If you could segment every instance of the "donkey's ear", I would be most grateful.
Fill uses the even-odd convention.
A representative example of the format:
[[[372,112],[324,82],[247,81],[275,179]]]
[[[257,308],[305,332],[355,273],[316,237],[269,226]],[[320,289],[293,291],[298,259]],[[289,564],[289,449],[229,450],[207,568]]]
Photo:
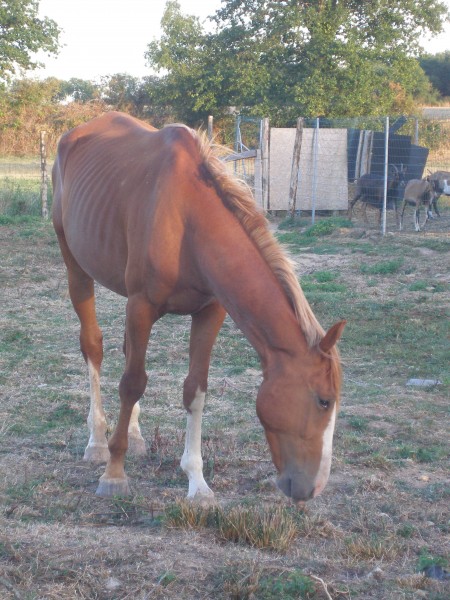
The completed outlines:
[[[337,342],[340,338],[343,332],[345,326],[347,322],[346,320],[341,320],[343,321],[338,322],[331,327],[320,342],[319,345],[320,350],[325,353],[328,353],[331,349]]]

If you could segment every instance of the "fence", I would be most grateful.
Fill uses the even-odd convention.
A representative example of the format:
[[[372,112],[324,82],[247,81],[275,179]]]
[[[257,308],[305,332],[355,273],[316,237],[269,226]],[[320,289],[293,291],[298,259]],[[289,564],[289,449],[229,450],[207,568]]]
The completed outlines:
[[[355,195],[356,180],[366,173],[371,173],[374,179],[380,179],[383,187],[382,228],[386,230],[386,211],[402,200],[404,186],[389,187],[393,171],[404,172],[405,183],[411,179],[419,179],[435,171],[450,171],[450,118],[434,119],[411,117],[401,117],[397,119],[381,118],[333,119],[298,119],[297,128],[285,129],[269,128],[267,120],[261,120],[261,132],[258,153],[250,159],[241,154],[241,162],[246,164],[244,175],[250,171],[254,176],[246,179],[254,187],[255,197],[265,210],[280,212],[308,212],[314,221],[316,211],[346,211]]]
[[[316,213],[323,211],[346,211],[355,193],[355,181],[366,172],[384,177],[384,185],[386,189],[389,170],[406,168],[406,179],[419,178],[437,170],[450,171],[450,118],[441,119],[402,117],[398,119],[374,118],[298,120],[297,128],[271,128],[268,119],[245,119],[241,117],[236,120],[234,155],[229,158],[229,168],[247,181],[254,191],[256,201],[266,210],[276,212],[306,212],[314,220]],[[45,174],[52,166],[46,165],[45,155],[34,159],[0,158],[0,214],[45,213],[47,183]],[[384,189],[384,206],[388,209],[401,199],[402,192]],[[212,136],[213,124],[211,118],[208,123],[208,130]],[[47,203],[51,205],[51,187],[49,187]],[[385,230],[386,213],[384,209],[383,225]]]

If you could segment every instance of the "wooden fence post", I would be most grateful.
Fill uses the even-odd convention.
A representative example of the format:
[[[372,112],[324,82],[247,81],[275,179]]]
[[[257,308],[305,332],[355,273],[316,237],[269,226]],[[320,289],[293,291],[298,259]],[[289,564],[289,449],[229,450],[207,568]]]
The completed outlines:
[[[291,173],[289,195],[288,211],[293,218],[296,208],[296,199],[298,184],[299,170],[302,141],[303,131],[303,118],[299,117],[297,121],[297,125],[295,141],[293,153]]]
[[[47,164],[46,160],[47,156],[46,141],[46,132],[41,130],[40,139],[40,147],[41,169],[41,196],[42,218],[48,219],[48,183]]]
[[[266,210],[270,210],[269,183],[269,137],[270,133],[269,118],[264,118],[262,121],[261,144],[261,159],[262,181],[262,196],[263,208]]]

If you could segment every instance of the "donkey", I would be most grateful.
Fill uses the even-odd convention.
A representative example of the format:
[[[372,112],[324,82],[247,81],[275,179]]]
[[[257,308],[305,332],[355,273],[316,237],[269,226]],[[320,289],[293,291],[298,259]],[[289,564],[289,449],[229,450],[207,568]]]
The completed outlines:
[[[437,171],[433,173],[430,172],[428,177],[430,182],[433,184],[436,194],[433,206],[437,215],[440,217],[440,214],[437,208],[437,201],[442,194],[450,196],[450,171]]]
[[[364,203],[364,220],[367,225],[368,222],[366,210],[368,204],[379,210],[379,225],[381,225],[381,219],[383,206],[384,190],[384,176],[378,174],[366,173],[357,180],[356,187],[356,192],[354,197],[350,204],[348,214],[349,219],[351,219],[353,208],[357,201],[360,200]],[[387,187],[388,195],[387,208],[394,208],[398,225],[398,217],[396,197],[399,188],[404,187],[406,170],[403,166],[399,169],[394,165],[389,165],[390,172],[387,179]]]
[[[436,191],[438,180],[430,180],[429,176],[422,179],[412,179],[406,184],[403,202],[400,216],[399,227],[400,232],[403,228],[403,216],[407,204],[411,205],[415,207],[414,214],[414,225],[417,232],[421,230],[419,221],[421,204],[425,206],[425,219],[422,225],[422,229],[429,218],[433,218],[432,207],[434,207],[437,215],[440,216],[436,205],[437,193]]]

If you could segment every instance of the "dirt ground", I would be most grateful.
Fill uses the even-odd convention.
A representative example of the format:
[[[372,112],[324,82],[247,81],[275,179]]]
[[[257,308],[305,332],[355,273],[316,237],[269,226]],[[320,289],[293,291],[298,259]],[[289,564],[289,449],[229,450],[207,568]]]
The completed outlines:
[[[341,345],[345,371],[341,413],[337,422],[332,473],[326,490],[304,508],[299,508],[299,534],[285,553],[222,540],[212,528],[168,528],[164,518],[166,508],[187,493],[187,482],[179,467],[183,444],[185,417],[181,404],[181,391],[187,365],[189,318],[167,317],[154,327],[148,355],[149,384],[142,405],[141,424],[148,448],[147,457],[126,459],[133,495],[128,501],[99,499],[94,492],[103,468],[82,461],[87,436],[88,387],[84,364],[78,350],[78,326],[67,296],[65,274],[51,227],[45,224],[0,226],[2,301],[1,321],[0,488],[0,599],[171,599],[254,598],[381,599],[426,598],[433,600],[449,599],[448,560],[449,521],[448,440],[448,394],[450,377],[443,348],[448,311],[450,207],[443,207],[442,218],[431,221],[424,232],[414,233],[409,213],[405,232],[397,233],[389,212],[387,237],[382,238],[375,227],[376,215],[369,211],[370,226],[365,226],[357,210],[354,228],[338,228],[326,238],[303,238],[299,246],[289,245],[299,277],[305,278],[305,291],[321,323],[328,327],[341,316],[350,321]],[[291,506],[274,485],[274,468],[253,406],[261,377],[256,355],[229,319],[219,337],[212,362],[204,430],[205,474],[221,506],[237,504],[244,507]],[[102,381],[107,415],[112,427],[117,416],[117,385],[121,373],[124,300],[99,289],[98,312],[105,339],[105,361]],[[300,572],[314,586],[309,588],[282,583]],[[429,387],[407,386],[409,378],[431,379],[438,383]]]

